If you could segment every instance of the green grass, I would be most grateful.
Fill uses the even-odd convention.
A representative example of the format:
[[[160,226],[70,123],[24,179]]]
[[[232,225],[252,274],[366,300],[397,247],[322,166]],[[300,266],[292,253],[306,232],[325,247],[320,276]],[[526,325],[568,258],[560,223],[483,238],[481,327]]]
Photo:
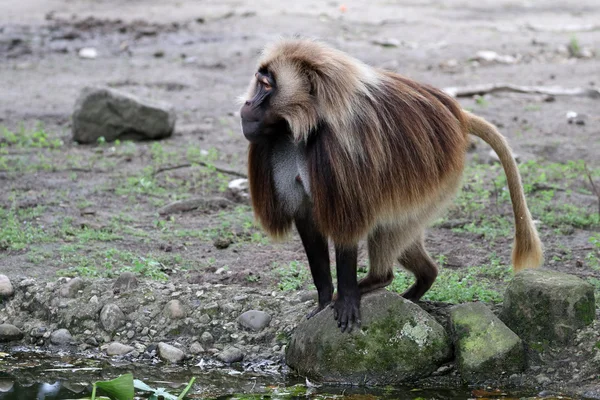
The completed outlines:
[[[172,257],[160,258],[152,254],[141,255],[127,250],[120,250],[115,248],[101,249],[93,249],[84,251],[85,247],[78,245],[67,245],[59,249],[59,264],[67,266],[56,273],[60,276],[105,277],[110,278],[115,277],[122,273],[127,271],[156,280],[166,281],[169,276],[163,271],[169,267],[174,267],[181,258]]]
[[[423,300],[448,302],[453,304],[475,301],[498,303],[502,301],[504,289],[512,276],[511,267],[502,264],[496,256],[492,255],[489,265],[481,266],[473,266],[457,270],[443,268],[442,258],[438,257],[438,263],[440,267],[440,272],[433,286],[424,296]],[[403,271],[396,271],[394,281],[387,289],[399,293],[403,293],[414,283],[414,277],[410,273]]]
[[[277,278],[277,285],[279,289],[286,292],[289,291],[295,291],[304,287],[310,280],[310,272],[308,266],[298,261],[292,261],[285,265],[280,265],[276,263],[273,264],[273,270]]]
[[[12,131],[5,127],[0,126],[0,148],[6,147],[23,148],[45,148],[56,149],[62,147],[64,143],[60,138],[52,138],[44,128],[43,124],[37,123],[34,129],[26,129],[23,125],[16,131]]]
[[[519,165],[528,204],[534,219],[541,221],[540,231],[548,230],[558,234],[567,234],[576,229],[596,229],[600,224],[600,220],[595,208],[578,205],[576,199],[577,194],[591,195],[587,185],[585,166],[583,162],[553,163],[540,163],[531,161]],[[447,216],[436,222],[438,226],[450,219],[465,220],[463,224],[452,229],[456,232],[468,232],[482,235],[486,241],[492,242],[498,237],[510,236],[514,228],[510,197],[506,184],[506,178],[501,166],[470,163],[466,169],[463,187],[454,202]],[[590,170],[593,180],[600,178],[600,169]]]
[[[52,240],[51,236],[38,224],[37,219],[44,211],[44,207],[38,206],[34,208],[24,209],[16,209],[13,207],[9,209],[0,208],[0,249],[19,251],[24,249],[34,243],[39,243],[48,242]]]

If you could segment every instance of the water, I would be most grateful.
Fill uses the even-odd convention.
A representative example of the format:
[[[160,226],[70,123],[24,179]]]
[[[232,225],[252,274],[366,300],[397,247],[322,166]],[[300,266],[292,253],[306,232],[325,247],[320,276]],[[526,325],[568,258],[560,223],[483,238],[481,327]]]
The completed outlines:
[[[470,399],[478,397],[507,399],[508,392],[475,392],[465,387],[454,389],[417,389],[413,387],[397,388],[361,388],[338,386],[307,387],[305,380],[281,374],[281,366],[267,362],[255,365],[245,365],[246,369],[213,368],[210,364],[190,367],[143,364],[120,364],[92,358],[75,358],[68,356],[51,358],[42,353],[34,353],[28,352],[9,356],[0,352],[0,400],[53,400],[82,399],[91,394],[91,382],[111,379],[128,372],[133,373],[134,377],[153,387],[163,387],[170,393],[178,395],[192,377],[196,378],[195,384],[186,398],[196,398],[225,400],[250,399],[288,400],[305,399],[327,399],[342,398],[352,400],[423,399],[439,399],[443,400]],[[520,393],[520,396],[510,392],[510,397],[519,397],[532,393]],[[140,394],[140,399],[149,397],[135,392]]]

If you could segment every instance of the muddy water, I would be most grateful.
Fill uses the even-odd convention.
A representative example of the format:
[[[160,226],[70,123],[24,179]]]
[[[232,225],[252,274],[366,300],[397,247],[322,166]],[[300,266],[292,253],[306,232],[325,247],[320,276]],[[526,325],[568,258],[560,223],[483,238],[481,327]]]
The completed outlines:
[[[421,389],[413,387],[376,389],[333,386],[307,387],[307,382],[290,374],[274,372],[279,369],[268,363],[260,364],[248,364],[236,369],[202,365],[184,367],[141,364],[120,364],[92,358],[48,357],[42,353],[20,353],[11,355],[0,354],[0,400],[10,400],[79,399],[91,395],[91,382],[111,379],[128,372],[153,387],[164,387],[169,393],[178,394],[193,376],[197,379],[187,398],[236,399],[244,398],[263,399],[297,399],[352,398],[356,400],[395,399],[464,399],[477,397],[498,398],[531,396],[535,393],[517,393],[494,391],[474,391],[466,387],[450,389],[435,388]],[[139,399],[148,397],[140,395]]]

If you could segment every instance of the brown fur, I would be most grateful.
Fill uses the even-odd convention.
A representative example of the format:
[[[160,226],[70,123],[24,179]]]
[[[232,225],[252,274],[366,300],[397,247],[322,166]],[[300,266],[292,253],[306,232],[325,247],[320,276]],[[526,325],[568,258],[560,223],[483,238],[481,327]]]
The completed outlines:
[[[284,40],[265,50],[258,66],[273,73],[279,91],[271,104],[272,108],[288,122],[293,140],[305,142],[312,211],[318,229],[337,244],[353,244],[368,236],[371,268],[362,284],[364,288],[387,284],[394,260],[400,257],[403,263],[419,277],[419,270],[428,271],[421,283],[426,285],[435,278],[437,270],[422,246],[422,237],[425,226],[445,207],[459,187],[470,131],[488,142],[498,154],[506,171],[515,213],[516,235],[513,259],[516,268],[536,266],[541,263],[541,245],[525,202],[519,175],[504,138],[487,122],[464,111],[455,100],[440,90],[411,80],[394,73],[375,69],[337,50],[311,40]],[[254,209],[260,221],[269,234],[280,236],[288,230],[292,220],[279,206],[268,162],[268,148],[251,144],[249,156],[250,186]],[[253,81],[248,98],[252,95]]]

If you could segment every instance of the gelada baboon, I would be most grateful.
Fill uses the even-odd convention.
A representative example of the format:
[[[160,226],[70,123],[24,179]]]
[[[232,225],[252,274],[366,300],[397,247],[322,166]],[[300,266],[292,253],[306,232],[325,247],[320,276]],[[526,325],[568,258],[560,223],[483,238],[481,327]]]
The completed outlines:
[[[266,231],[273,237],[282,237],[295,224],[304,246],[318,294],[318,307],[307,316],[313,316],[333,301],[334,315],[342,331],[360,324],[360,295],[390,284],[393,278],[393,265],[396,260],[415,275],[417,281],[403,296],[416,302],[430,288],[437,276],[437,267],[424,249],[423,240],[425,226],[448,204],[459,187],[470,133],[480,137],[492,147],[498,155],[506,174],[514,213],[516,230],[512,260],[515,270],[539,266],[542,262],[542,247],[525,200],[519,173],[506,140],[490,123],[462,109],[456,100],[436,88],[413,81],[395,73],[373,68],[344,53],[314,40],[280,40],[264,50],[241,110],[242,131],[249,143],[248,167],[251,197],[255,215]],[[365,278],[357,282],[357,243],[364,238],[368,241],[369,271]],[[338,289],[334,300],[327,240],[334,242]]]

